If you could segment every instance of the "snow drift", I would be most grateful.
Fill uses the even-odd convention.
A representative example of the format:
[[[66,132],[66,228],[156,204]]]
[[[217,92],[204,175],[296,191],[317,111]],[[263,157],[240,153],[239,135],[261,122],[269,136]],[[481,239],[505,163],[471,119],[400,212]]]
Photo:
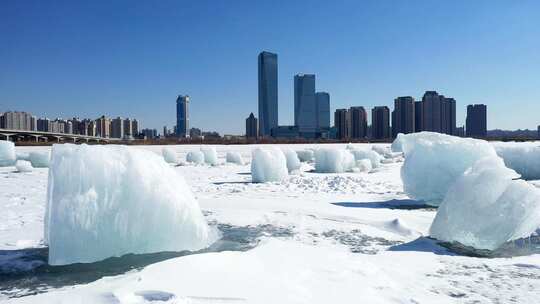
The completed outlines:
[[[43,152],[39,151],[32,151],[34,152],[30,152],[28,158],[34,168],[45,168],[49,167],[50,163],[50,152],[46,151]]]
[[[93,262],[130,253],[138,254],[165,251],[199,250],[208,246],[214,239],[214,232],[207,224],[197,202],[183,178],[158,155],[148,151],[122,146],[65,145],[53,145],[51,165],[49,173],[48,194],[45,218],[45,239],[49,246],[49,264],[56,265]]]
[[[208,164],[214,166],[218,164],[218,158],[216,150],[214,147],[204,147],[206,148],[201,148],[202,153],[203,151],[204,157],[204,161]]]
[[[506,166],[514,170],[521,175],[523,179],[529,180],[540,179],[540,143],[493,143],[497,154],[502,157]]]
[[[340,149],[324,148],[320,148],[315,153],[315,171],[321,173],[341,173],[351,171],[355,166],[355,157],[348,150]]]
[[[289,173],[299,170],[301,166],[301,163],[298,157],[296,152],[289,148],[283,148],[282,150],[286,158],[287,167]]]
[[[226,155],[226,162],[241,165],[245,164],[244,163],[244,162],[240,154],[241,153],[228,151]]]
[[[168,163],[173,163],[173,164],[177,162],[177,158],[176,154],[172,149],[168,148],[163,148],[162,151],[162,155],[164,160]]]
[[[0,167],[8,166],[12,166],[15,164],[16,158],[15,147],[13,142],[2,140],[0,140]]]
[[[520,176],[513,170],[506,167],[501,159],[497,157],[488,157],[480,160],[458,178],[456,182],[450,188],[444,200],[438,209],[436,216],[430,229],[430,235],[442,241],[456,242],[479,249],[495,250],[505,243],[514,240],[531,236],[540,226],[540,190],[522,180],[513,180]]]
[[[187,153],[186,157],[186,161],[192,163],[199,164],[203,164],[205,158],[203,152],[199,151],[191,151]]]
[[[21,160],[17,160],[15,166],[17,171],[20,172],[31,172],[33,168],[30,162],[29,161]]]
[[[252,182],[258,183],[276,181],[280,181],[284,179],[288,176],[287,162],[283,153],[280,149],[273,147],[263,149],[261,148],[254,149],[252,152],[251,173],[252,177]]]
[[[444,198],[450,186],[469,168],[477,161],[485,157],[498,158],[494,148],[486,141],[476,139],[462,138],[443,134],[428,132],[421,132],[402,136],[402,146],[405,158],[401,171],[401,176],[405,191],[412,199],[421,200],[428,204],[438,206]]]

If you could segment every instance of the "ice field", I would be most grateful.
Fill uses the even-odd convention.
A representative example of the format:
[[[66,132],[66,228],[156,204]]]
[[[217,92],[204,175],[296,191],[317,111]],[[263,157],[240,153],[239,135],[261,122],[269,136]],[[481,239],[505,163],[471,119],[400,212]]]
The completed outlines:
[[[202,227],[181,215],[172,216],[174,202],[185,200],[190,214],[198,214],[198,205],[209,228],[219,231],[218,239],[207,248],[193,251],[142,251],[121,256],[104,247],[99,236],[85,235],[86,242],[78,242],[79,252],[96,248],[112,257],[92,263],[50,266],[48,249],[44,235],[47,195],[49,168],[43,167],[51,147],[16,147],[16,155],[30,155],[39,165],[20,173],[9,150],[1,160],[12,165],[0,169],[0,302],[14,303],[540,303],[540,252],[526,244],[521,252],[519,245],[529,239],[520,239],[515,249],[503,241],[528,235],[540,218],[537,200],[540,182],[536,180],[540,169],[532,159],[537,155],[540,144],[481,144],[467,142],[462,149],[448,150],[443,147],[452,144],[454,139],[438,138],[420,145],[407,161],[396,150],[412,151],[406,145],[372,144],[271,145],[210,146],[138,146],[129,148],[146,150],[166,160],[144,166],[136,160],[149,158],[122,151],[124,159],[113,162],[105,154],[96,156],[95,163],[87,168],[82,165],[63,167],[62,163],[50,162],[65,179],[57,190],[59,203],[71,193],[92,193],[92,185],[102,178],[114,182],[93,190],[110,198],[96,205],[96,214],[106,214],[102,222],[94,222],[88,213],[77,211],[72,219],[67,211],[59,220],[66,223],[81,223],[81,227],[106,227],[112,223],[123,227],[117,218],[107,222],[107,207],[126,208],[139,205],[146,212],[129,212],[130,224],[163,234],[176,224],[185,227],[179,217],[194,227]],[[480,236],[487,245],[477,250],[456,246],[431,238],[430,234],[482,247],[479,240],[463,236]],[[505,160],[492,165],[489,160],[467,168],[459,160],[470,161],[487,157],[499,159],[495,152]],[[152,209],[143,205],[159,200],[164,220],[151,219]],[[190,232],[177,227],[158,247]],[[93,171],[94,175],[78,180],[69,179],[77,176],[70,168]],[[121,246],[129,252],[133,244],[109,241],[106,246]],[[481,250],[502,244],[503,250],[490,255]],[[465,213],[467,223],[483,223],[470,228],[459,221]],[[407,182],[414,199],[404,191],[403,177]],[[427,162],[438,164],[438,171],[429,171]],[[124,178],[129,178],[131,192],[124,189]],[[130,178],[132,170],[148,179]],[[99,164],[98,159],[108,159],[111,166]],[[485,203],[469,210],[466,204]],[[71,242],[78,234],[68,234],[67,242]],[[431,228],[437,212],[440,208],[436,226]],[[514,170],[526,179],[517,181]],[[162,191],[150,192],[155,187],[164,187]],[[447,158],[441,161],[434,159],[434,155]],[[302,151],[294,158],[291,151]],[[184,177],[178,182],[174,173]],[[490,208],[485,215],[481,207]],[[506,213],[508,218],[495,218]]]

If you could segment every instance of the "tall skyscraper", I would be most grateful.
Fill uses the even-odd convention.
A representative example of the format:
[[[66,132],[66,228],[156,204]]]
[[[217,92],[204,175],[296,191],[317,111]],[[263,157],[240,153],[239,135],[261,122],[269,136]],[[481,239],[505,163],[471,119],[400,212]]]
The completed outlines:
[[[476,104],[467,106],[466,129],[466,136],[469,137],[485,138],[487,135],[487,106],[483,104]]]
[[[315,75],[311,74],[297,74],[294,78],[294,116],[295,126],[297,126],[302,137],[308,137],[312,138],[316,136],[318,122],[317,119],[318,115],[317,110],[315,94]]]
[[[271,129],[278,126],[278,77],[277,54],[264,51],[258,55],[258,100],[259,122],[259,134],[262,136],[271,136]]]
[[[349,137],[353,139],[362,139],[367,137],[367,113],[363,106],[359,106],[349,108],[348,119],[349,117],[348,129]]]
[[[325,92],[316,92],[315,95],[316,104],[317,122],[317,132],[320,132],[324,130],[328,130],[330,126],[330,97],[329,93]]]
[[[415,101],[413,97],[409,96],[402,97],[397,97],[394,101],[394,110],[392,113],[392,134],[394,138],[400,133],[406,134],[415,132]]]
[[[176,135],[179,137],[186,137],[189,131],[189,107],[190,99],[189,95],[178,95],[176,102]]]
[[[253,113],[252,112],[246,120],[246,137],[249,138],[257,138],[258,136],[258,121],[256,117],[255,117]]]
[[[386,139],[390,138],[390,109],[386,106],[377,106],[372,109],[372,139]]]
[[[347,139],[348,137],[348,114],[349,116],[347,109],[336,109],[334,116],[334,125],[336,129],[336,135],[337,139]]]

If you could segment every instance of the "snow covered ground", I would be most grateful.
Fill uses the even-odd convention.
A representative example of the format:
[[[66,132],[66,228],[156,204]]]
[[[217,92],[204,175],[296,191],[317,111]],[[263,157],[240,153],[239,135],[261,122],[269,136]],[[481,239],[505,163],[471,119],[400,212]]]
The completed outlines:
[[[52,267],[46,265],[47,250],[43,245],[43,224],[48,168],[35,168],[30,172],[18,173],[13,166],[0,169],[0,301],[11,303],[538,303],[540,299],[540,254],[508,258],[484,258],[459,255],[425,237],[437,210],[405,196],[400,176],[401,162],[383,164],[369,173],[315,173],[313,163],[303,163],[299,173],[290,175],[284,181],[269,183],[251,183],[250,168],[251,150],[257,146],[217,146],[218,166],[189,164],[175,167],[185,178],[197,198],[208,222],[221,230],[222,238],[209,248],[198,252],[162,253],[124,256],[95,263]],[[200,146],[169,146],[183,165],[188,152],[200,150]],[[247,162],[243,165],[225,163],[226,152],[237,152]],[[47,147],[17,147],[17,152],[46,151]],[[139,146],[161,155],[163,146]],[[317,147],[313,145],[288,145],[293,151]],[[345,149],[346,145],[318,145],[328,147]]]

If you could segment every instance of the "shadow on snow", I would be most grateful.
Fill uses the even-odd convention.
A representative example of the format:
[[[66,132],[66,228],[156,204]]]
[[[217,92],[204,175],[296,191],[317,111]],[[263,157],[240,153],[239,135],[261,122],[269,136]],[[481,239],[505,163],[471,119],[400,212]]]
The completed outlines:
[[[373,202],[336,202],[331,204],[338,206],[352,208],[356,208],[389,209],[414,210],[419,209],[435,210],[436,207],[426,204],[422,201],[418,201],[409,199],[392,199],[387,201]]]

